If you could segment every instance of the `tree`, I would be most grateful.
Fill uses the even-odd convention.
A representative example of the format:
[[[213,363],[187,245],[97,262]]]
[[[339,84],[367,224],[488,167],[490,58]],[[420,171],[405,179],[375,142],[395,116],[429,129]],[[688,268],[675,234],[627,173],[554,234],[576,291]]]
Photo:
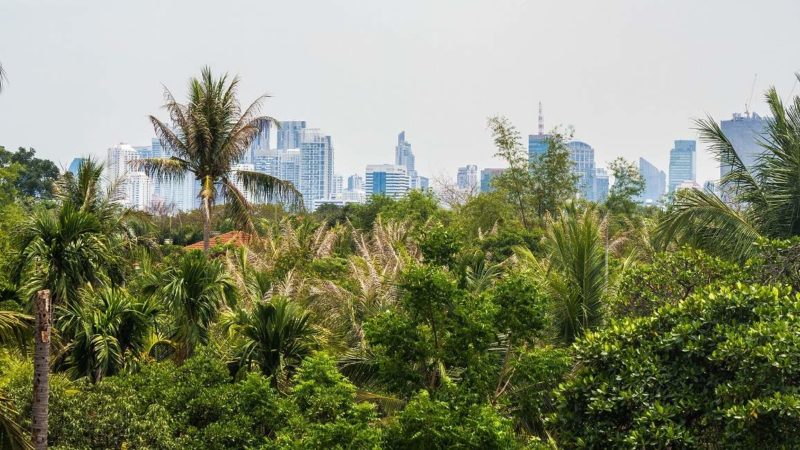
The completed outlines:
[[[158,274],[152,275],[145,283],[143,290],[146,294],[159,296],[164,302],[166,311],[171,315],[172,321],[169,336],[178,346],[176,360],[182,362],[192,355],[196,347],[209,342],[209,327],[218,315],[220,308],[224,305],[234,305],[236,298],[235,284],[232,279],[227,275],[221,262],[217,260],[208,260],[202,252],[192,251],[171,262]]]
[[[595,211],[590,208],[582,211],[573,205],[569,205],[558,219],[548,219],[545,246],[548,258],[540,262],[529,250],[519,249],[518,256],[537,273],[544,290],[544,294],[549,297],[552,307],[552,315],[558,337],[566,343],[571,343],[588,331],[597,328],[602,322],[602,315],[608,284],[604,244],[600,231],[601,225]]]
[[[797,448],[800,442],[796,432],[800,407],[798,400],[800,349],[800,297],[784,285],[764,286],[738,284],[703,289],[682,302],[659,309],[653,316],[620,321],[601,331],[590,333],[575,346],[576,371],[556,390],[556,413],[549,417],[550,430],[563,448]]]
[[[37,293],[35,300],[35,329],[34,334],[35,342],[34,365],[31,437],[33,446],[36,450],[46,450],[48,446],[48,418],[50,387],[49,383],[50,361],[50,345],[52,308],[50,290],[42,290]]]
[[[188,104],[181,104],[175,99],[169,90],[165,90],[166,102],[164,106],[170,116],[172,127],[151,115],[150,119],[163,146],[174,152],[174,156],[167,158],[147,158],[134,161],[134,166],[159,179],[182,179],[188,172],[200,182],[201,187],[199,195],[203,212],[204,236],[204,250],[208,252],[211,229],[211,208],[220,197],[226,202],[228,213],[240,227],[250,231],[254,230],[250,213],[252,206],[245,193],[260,201],[278,201],[292,205],[300,205],[302,196],[292,183],[260,172],[240,170],[233,171],[233,166],[241,160],[253,140],[275,120],[266,116],[257,116],[265,96],[260,97],[243,111],[236,96],[239,79],[235,77],[229,81],[227,74],[215,79],[209,67],[202,70],[200,79],[192,78],[190,82]],[[246,193],[237,188],[237,182],[241,183]]]
[[[19,194],[38,198],[52,198],[53,192],[53,185],[59,176],[59,171],[57,166],[50,160],[36,158],[34,148],[26,149],[22,147],[18,148],[17,152],[13,153],[0,146],[0,166],[7,167],[15,164],[17,168],[17,176],[14,182],[16,190]]]
[[[65,365],[74,377],[87,376],[94,384],[106,376],[121,372],[128,361],[143,352],[154,325],[157,311],[153,302],[148,299],[140,300],[133,298],[125,289],[102,286],[96,289],[89,286],[81,292],[82,302],[61,308],[58,327],[63,338],[68,339]]]
[[[66,202],[55,215],[48,211],[42,211],[36,214],[24,224],[18,236],[19,260],[15,272],[16,280],[24,280],[24,291],[31,295],[40,289],[50,289],[54,305],[66,304],[76,301],[79,287],[87,283],[93,283],[107,279],[105,269],[115,257],[110,252],[107,236],[103,234],[100,223],[95,215],[75,207],[71,202]]]
[[[242,339],[238,351],[239,367],[246,368],[254,363],[260,370],[262,374],[273,377],[273,382],[277,385],[279,381],[285,381],[288,377],[300,364],[304,357],[311,353],[314,332],[310,322],[310,315],[285,298],[273,298],[269,302],[258,301],[251,311],[240,310],[227,314],[222,320],[223,329],[231,333],[233,337]]]
[[[645,180],[634,163],[626,160],[622,157],[616,157],[608,166],[614,179],[614,183],[610,189],[608,198],[606,203],[611,211],[631,214],[636,206],[633,198],[639,195],[644,191],[645,185]]]
[[[504,117],[491,117],[488,122],[497,149],[495,156],[505,159],[509,166],[504,172],[493,180],[493,185],[498,191],[505,192],[510,202],[514,207],[521,222],[526,229],[530,230],[533,218],[528,211],[533,210],[539,218],[543,218],[546,213],[555,214],[563,203],[575,195],[578,177],[573,172],[573,164],[570,151],[565,143],[569,138],[569,133],[565,134],[555,129],[547,138],[547,151],[538,158],[530,158],[522,145],[520,132]]]
[[[672,241],[694,245],[704,250],[742,261],[755,254],[759,238],[781,239],[800,235],[800,192],[797,181],[800,177],[800,96],[795,96],[790,105],[785,105],[773,87],[768,90],[765,97],[772,116],[767,122],[765,135],[761,136],[759,142],[764,151],[755,165],[748,169],[713,117],[696,121],[701,140],[710,144],[710,148],[720,163],[732,170],[721,178],[719,184],[723,198],[709,192],[691,189],[680,189],[656,231],[661,247]]]

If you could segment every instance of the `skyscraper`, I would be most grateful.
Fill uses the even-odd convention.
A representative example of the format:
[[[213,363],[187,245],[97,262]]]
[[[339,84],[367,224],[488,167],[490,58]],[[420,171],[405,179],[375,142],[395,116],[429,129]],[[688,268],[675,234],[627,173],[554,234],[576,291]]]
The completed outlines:
[[[572,170],[578,177],[576,185],[581,196],[588,200],[597,200],[594,190],[595,164],[595,150],[588,144],[581,141],[572,141],[566,144],[570,150],[571,158],[574,165]]]
[[[200,206],[198,195],[200,188],[200,183],[192,174],[187,171],[182,178],[165,179],[163,180],[155,179],[151,180],[153,188],[153,200],[165,206],[168,210],[183,211],[187,211],[195,209]],[[169,148],[163,146],[158,138],[151,139],[150,154],[152,158],[169,158],[174,156],[174,152]]]
[[[673,148],[670,153],[669,180],[669,193],[674,192],[678,186],[685,182],[696,183],[696,141],[692,140],[676,140]]]
[[[351,191],[355,190],[364,189],[364,181],[362,177],[358,174],[354,174],[348,177],[347,185],[347,189]]]
[[[291,149],[300,147],[300,141],[302,130],[306,128],[306,121],[284,121],[279,123],[280,126],[277,131],[277,149],[282,150]]]
[[[409,178],[405,167],[398,165],[382,164],[376,165],[366,165],[366,194],[369,196],[378,194],[382,194],[394,198],[400,198],[406,195],[409,188]]]
[[[271,149],[271,122],[262,122],[258,132],[251,141],[249,150],[246,154],[242,163],[251,164],[255,164],[257,155],[267,152]]]
[[[72,173],[75,176],[77,176],[80,167],[86,159],[87,158],[74,158],[70,164],[68,168],[68,172]]]
[[[725,120],[721,121],[721,129],[726,138],[730,141],[740,159],[748,169],[752,169],[758,160],[759,156],[763,154],[764,149],[759,143],[766,131],[766,120],[755,113],[745,113],[744,115],[735,113],[731,120]],[[725,165],[721,165],[720,170],[720,177],[724,177],[732,168]]]
[[[480,192],[484,193],[493,191],[494,189],[491,185],[492,180],[499,175],[503,173],[507,169],[501,168],[486,168],[481,170],[480,183]]]
[[[593,180],[593,201],[600,203],[605,202],[608,197],[609,191],[609,175],[605,168],[596,168]]]
[[[317,129],[303,129],[300,138],[300,172],[299,189],[302,194],[306,209],[313,209],[314,200],[328,198],[331,193],[333,181],[333,149],[331,137],[323,134]]]
[[[528,135],[528,157],[530,162],[532,162],[545,154],[548,148],[550,135],[544,133],[544,122],[542,106],[541,102],[539,102],[538,129],[538,133],[535,135]]]
[[[644,190],[637,199],[642,204],[658,203],[665,193],[666,185],[666,176],[665,172],[659,169],[644,158],[639,158],[639,171],[645,182],[645,186]]]
[[[415,168],[415,157],[413,153],[411,144],[405,138],[405,131],[401,131],[398,136],[398,143],[395,150],[395,165],[404,167],[408,176],[409,182],[409,188],[414,189],[419,188],[419,184],[418,175]]]
[[[478,169],[476,165],[466,165],[466,166],[458,168],[457,179],[457,188],[473,192],[477,191],[478,185]]]
[[[342,193],[343,191],[343,179],[342,175],[335,175],[334,174],[332,187],[330,195],[331,197]]]

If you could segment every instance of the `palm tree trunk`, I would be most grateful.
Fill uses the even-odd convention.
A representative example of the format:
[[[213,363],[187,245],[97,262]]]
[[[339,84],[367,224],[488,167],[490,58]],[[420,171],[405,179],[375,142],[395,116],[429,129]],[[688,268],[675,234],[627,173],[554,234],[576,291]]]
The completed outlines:
[[[203,197],[203,234],[204,244],[203,248],[205,253],[209,253],[210,239],[211,229],[210,206],[210,202],[208,197]]]
[[[36,324],[35,339],[34,368],[32,415],[32,444],[36,450],[47,450],[48,424],[50,339],[51,323],[51,301],[49,289],[37,292],[35,303]]]

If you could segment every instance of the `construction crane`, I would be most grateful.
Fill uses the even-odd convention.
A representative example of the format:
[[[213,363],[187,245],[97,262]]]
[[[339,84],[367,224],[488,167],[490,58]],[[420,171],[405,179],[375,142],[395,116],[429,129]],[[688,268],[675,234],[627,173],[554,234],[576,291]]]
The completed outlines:
[[[757,72],[754,77],[753,82],[751,87],[751,91],[748,99],[746,103],[745,104],[745,117],[750,118],[750,108],[751,106],[757,79]]]

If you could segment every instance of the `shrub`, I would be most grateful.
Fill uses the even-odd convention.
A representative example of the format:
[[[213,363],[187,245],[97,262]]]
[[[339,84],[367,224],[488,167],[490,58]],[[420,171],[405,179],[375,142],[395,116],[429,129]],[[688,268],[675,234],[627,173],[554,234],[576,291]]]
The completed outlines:
[[[588,335],[576,345],[577,374],[557,389],[557,411],[549,418],[563,447],[616,448],[676,448],[699,447],[742,448],[797,448],[800,442],[796,429],[800,424],[800,312],[800,296],[786,287],[737,284],[729,287],[708,288],[675,305],[666,305],[650,317],[624,320],[612,324],[608,329]]]

